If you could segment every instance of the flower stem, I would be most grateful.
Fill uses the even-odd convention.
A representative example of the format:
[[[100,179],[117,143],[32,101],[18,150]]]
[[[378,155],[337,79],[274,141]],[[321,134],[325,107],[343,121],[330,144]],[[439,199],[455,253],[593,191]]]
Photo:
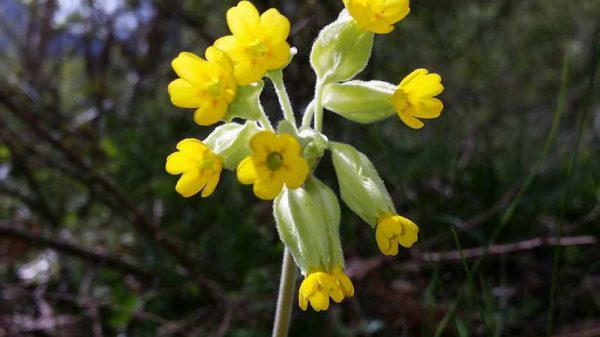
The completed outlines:
[[[309,103],[309,104],[305,110],[302,121],[301,128],[305,128],[309,127],[313,117],[315,109],[315,102],[314,100]]]
[[[283,256],[281,276],[274,324],[272,337],[287,337],[290,323],[292,308],[296,274],[296,268],[291,254],[287,248],[285,248]]]
[[[289,97],[283,81],[283,74],[281,69],[277,70],[267,72],[267,75],[274,85],[277,96],[285,119],[292,123],[296,127],[297,127],[295,118]]]
[[[265,129],[270,131],[274,131],[274,130],[261,104],[259,104],[259,109],[261,113],[261,115],[259,119],[260,122]]]

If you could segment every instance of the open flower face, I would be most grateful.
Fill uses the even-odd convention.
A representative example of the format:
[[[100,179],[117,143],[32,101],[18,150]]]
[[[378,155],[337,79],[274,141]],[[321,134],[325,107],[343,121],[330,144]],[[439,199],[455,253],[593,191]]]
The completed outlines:
[[[394,24],[403,19],[410,11],[409,4],[409,0],[343,0],[345,6],[350,14],[359,25],[368,31],[379,34],[384,34],[392,32],[394,28]]]
[[[309,173],[309,167],[306,161],[301,155],[301,147],[297,140],[292,136],[288,134],[283,134],[277,135],[269,131],[261,131],[251,138],[250,144],[253,154],[241,161],[237,168],[237,175],[240,182],[245,185],[254,184],[253,190],[257,197],[264,200],[273,200],[281,191],[284,184],[289,188],[294,189],[303,185]]]
[[[286,40],[290,31],[290,21],[277,10],[272,7],[261,15],[250,1],[241,1],[237,6],[229,9],[226,16],[228,26],[232,33],[217,40],[214,45],[225,52],[233,59],[235,66],[235,77],[238,85],[247,85],[262,78],[267,71],[283,68],[290,60],[290,47]]]
[[[393,94],[392,99],[395,109],[399,117],[405,124],[414,129],[421,129],[425,124],[417,118],[421,118],[430,119],[439,117],[443,108],[443,103],[438,99],[434,97],[440,94],[444,89],[442,84],[440,75],[434,73],[430,73],[425,69],[417,69],[403,79]]]
[[[398,252],[398,244],[408,249],[417,241],[418,231],[418,226],[408,219],[395,214],[386,214],[379,219],[376,229],[376,240],[379,248],[384,255],[395,256]]]
[[[215,154],[204,144],[200,140],[188,138],[181,141],[177,144],[178,151],[168,156],[166,163],[166,171],[171,174],[175,175],[182,174],[176,186],[176,191],[185,197],[190,197],[202,191],[201,196],[206,197],[210,196],[214,191],[219,181],[222,168],[222,161],[220,157]]]
[[[172,67],[180,78],[171,82],[168,87],[169,94],[174,105],[184,108],[196,108],[194,119],[197,124],[205,126],[214,124],[223,118],[236,93],[236,86],[233,69],[233,64],[230,58],[222,51],[214,47],[209,47],[206,51],[206,60],[188,52],[181,53],[172,62]]]

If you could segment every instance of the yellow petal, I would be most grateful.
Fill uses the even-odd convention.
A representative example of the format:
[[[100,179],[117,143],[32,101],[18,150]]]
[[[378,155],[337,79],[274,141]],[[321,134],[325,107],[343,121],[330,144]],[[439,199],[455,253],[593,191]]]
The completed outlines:
[[[214,65],[220,68],[233,72],[233,63],[230,57],[223,51],[213,46],[207,48],[205,55],[211,66]]]
[[[389,238],[384,235],[381,230],[376,230],[375,235],[377,244],[381,252],[387,255],[386,253],[390,250],[391,243]]]
[[[277,44],[270,48],[269,53],[265,57],[264,62],[264,66],[266,70],[270,70],[281,69],[289,63],[291,55],[290,46],[285,40],[284,42]]]
[[[231,8],[227,11],[226,18],[228,26],[234,36],[238,39],[251,41],[255,38],[255,34],[260,31],[260,25],[259,14],[255,6],[248,1],[240,1],[237,6]]]
[[[300,156],[301,152],[301,147],[297,139],[291,135],[286,133],[284,133],[277,136],[277,145],[275,149],[277,151],[284,157],[296,157]]]
[[[264,62],[251,62],[254,60],[247,58],[243,58],[236,62],[234,71],[237,85],[244,86],[260,80],[264,75],[266,71]]]
[[[261,31],[265,33],[265,42],[272,45],[281,43],[287,39],[290,31],[290,23],[288,19],[280,13],[277,9],[272,8],[264,12],[260,17],[260,25]]]
[[[277,135],[270,131],[261,131],[254,135],[250,140],[250,146],[252,150],[256,153],[261,153],[268,154],[274,151],[274,147],[279,141]]]
[[[194,121],[198,124],[204,126],[208,126],[216,123],[220,121],[224,116],[227,110],[228,105],[226,101],[221,99],[214,99],[209,101],[205,101],[202,106],[195,111],[194,116]]]
[[[404,228],[404,232],[402,236],[398,237],[399,244],[406,248],[410,248],[417,241],[418,237],[418,226],[411,221],[405,218],[403,218],[402,224]]]
[[[317,291],[313,296],[309,297],[309,300],[311,305],[314,310],[318,312],[318,311],[327,310],[329,306],[329,296],[323,292],[321,291]]]
[[[168,84],[168,91],[171,101],[175,106],[183,108],[196,108],[200,106],[203,102],[203,98],[198,87],[193,85],[192,83],[186,80],[182,79],[177,79]]]
[[[443,108],[443,103],[439,99],[435,98],[427,98],[425,99],[421,99],[414,105],[408,110],[406,112],[411,115],[415,117],[421,118],[425,118],[429,119],[439,117]]]
[[[423,127],[424,123],[417,119],[407,114],[403,113],[398,113],[399,118],[408,126],[414,129],[419,129]]]
[[[193,168],[194,168],[194,163],[190,154],[178,151],[178,152],[173,153],[167,157],[165,168],[168,173],[175,175],[180,174]]]
[[[419,97],[430,97],[435,96],[440,94],[444,89],[443,85],[441,83],[441,75],[433,73],[427,74],[427,70],[423,69],[425,72],[425,74],[419,74],[408,83],[403,86],[404,91],[409,95]]]
[[[177,183],[175,188],[178,193],[187,198],[192,196],[199,192],[204,186],[202,183],[202,178],[199,174],[198,170],[185,171]]]
[[[381,9],[385,12],[385,17],[386,21],[392,24],[396,23],[406,17],[410,13],[409,2],[408,0],[403,0],[393,1],[387,0]]]
[[[205,198],[211,195],[214,191],[220,179],[220,168],[219,171],[214,173],[210,178],[207,183],[203,190],[202,189],[201,197]]]
[[[176,148],[181,151],[196,154],[199,156],[207,149],[208,149],[205,144],[203,144],[200,140],[193,138],[187,138],[183,140],[182,140],[177,144]]]
[[[304,293],[304,292],[301,287],[298,294],[298,299],[299,307],[304,311],[308,310],[307,309],[308,302],[308,298]]]
[[[204,60],[198,56],[192,53],[188,52],[182,52],[171,63],[174,70],[178,76],[192,83],[196,84],[200,84],[207,81],[208,63]]]
[[[416,77],[422,76],[428,73],[428,70],[421,68],[415,70],[408,75],[403,79],[399,85],[399,88],[403,88],[413,81]]]
[[[232,35],[228,35],[218,39],[214,42],[214,46],[219,49],[225,52],[233,61],[237,61],[237,56],[243,51],[236,38]]]
[[[259,177],[256,181],[253,186],[253,191],[257,197],[263,200],[273,200],[281,191],[283,187],[283,181],[279,174],[272,174],[272,177]]]
[[[237,177],[241,184],[247,185],[252,184],[257,180],[257,176],[255,168],[254,163],[251,156],[248,156],[239,163],[237,167]]]
[[[352,283],[350,279],[343,271],[340,270],[335,272],[334,273],[342,290],[346,296],[350,297],[354,295],[354,288]]]
[[[293,157],[291,158],[286,158],[283,164],[282,168],[282,172],[283,178],[287,187],[291,189],[297,188],[303,185],[308,175],[309,171],[309,166],[305,159],[301,157]]]
[[[389,217],[382,221],[377,224],[377,230],[381,232],[384,237],[391,238],[398,235],[403,234],[403,229],[399,221],[397,216],[392,216],[394,217]]]

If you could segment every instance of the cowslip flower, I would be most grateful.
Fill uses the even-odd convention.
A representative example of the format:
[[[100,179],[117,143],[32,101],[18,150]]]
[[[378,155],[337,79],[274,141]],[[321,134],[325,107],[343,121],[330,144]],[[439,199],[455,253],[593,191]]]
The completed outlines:
[[[379,218],[376,229],[376,239],[379,249],[384,255],[393,256],[397,255],[398,251],[398,245],[409,248],[417,241],[418,231],[418,226],[408,219],[396,214],[386,214]]]
[[[299,305],[302,310],[306,311],[309,303],[316,312],[329,309],[329,298],[333,299],[336,303],[340,303],[345,297],[352,297],[354,294],[354,288],[352,283],[348,276],[344,273],[340,267],[336,267],[331,273],[321,270],[310,271],[302,282],[299,291]]]
[[[223,51],[211,46],[205,51],[206,60],[188,52],[181,52],[172,62],[172,67],[179,77],[168,85],[168,91],[173,105],[184,108],[196,108],[194,119],[197,124],[205,126],[214,124],[223,118],[235,96],[237,87],[234,76],[233,62]]]
[[[176,191],[185,197],[190,197],[202,191],[201,196],[206,197],[210,196],[214,191],[219,181],[222,168],[222,161],[220,157],[212,152],[207,146],[198,139],[188,138],[179,142],[176,147],[179,151],[173,153],[167,157],[165,168],[167,172],[173,175],[177,175],[182,174],[175,187]]]
[[[248,1],[240,1],[238,5],[229,9],[226,15],[227,23],[232,35],[225,36],[217,40],[214,45],[228,54],[235,63],[235,77],[238,85],[247,85],[262,78],[267,70],[273,70],[283,68],[290,60],[290,46],[286,41],[290,31],[290,21],[277,10],[272,8],[260,15],[255,6]]]
[[[273,200],[281,191],[284,184],[291,189],[297,188],[304,184],[309,172],[309,167],[307,162],[301,155],[301,147],[297,140],[292,136],[288,134],[281,134],[277,135],[270,131],[262,131],[254,135],[250,140],[250,147],[253,153],[241,161],[237,167],[237,176],[240,182],[246,185],[253,184],[253,191],[258,198],[265,200]]]
[[[434,97],[440,94],[444,89],[442,84],[440,75],[434,73],[430,73],[425,69],[417,69],[403,79],[396,89],[391,98],[395,109],[400,119],[408,126],[414,129],[421,129],[425,124],[417,118],[422,118],[429,119],[439,117],[443,108],[443,103],[438,99]]]
[[[344,5],[350,14],[361,27],[368,31],[379,34],[386,34],[394,31],[394,25],[408,15],[410,11],[409,4],[409,0],[343,0]]]

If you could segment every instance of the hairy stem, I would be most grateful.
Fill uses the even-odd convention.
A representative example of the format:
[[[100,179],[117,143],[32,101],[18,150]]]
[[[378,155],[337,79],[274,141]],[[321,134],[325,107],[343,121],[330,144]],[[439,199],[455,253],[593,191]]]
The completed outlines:
[[[297,127],[295,118],[289,97],[283,81],[283,74],[281,69],[268,72],[267,75],[274,85],[275,89],[279,102],[281,108],[283,112],[284,118],[290,122],[296,127]]]
[[[287,337],[291,318],[296,272],[296,268],[291,254],[287,248],[285,248],[283,256],[281,277],[273,330],[272,337]]]
[[[315,102],[313,99],[308,105],[305,110],[302,121],[301,128],[305,128],[310,127],[310,124],[313,118],[315,109]]]

